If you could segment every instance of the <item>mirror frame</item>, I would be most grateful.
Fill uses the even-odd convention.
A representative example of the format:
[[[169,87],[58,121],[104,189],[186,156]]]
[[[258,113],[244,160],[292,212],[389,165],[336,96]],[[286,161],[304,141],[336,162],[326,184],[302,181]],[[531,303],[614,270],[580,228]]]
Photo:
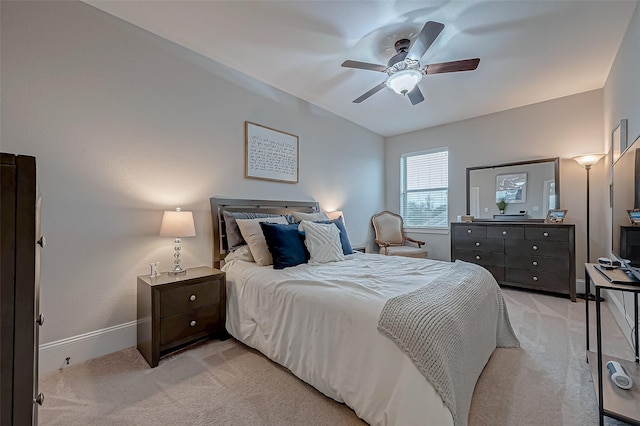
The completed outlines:
[[[559,170],[560,160],[560,157],[550,158],[533,160],[516,162],[499,164],[498,165],[482,166],[470,167],[466,169],[466,214],[470,215],[470,173],[475,170],[492,169],[503,167],[528,165],[540,163],[554,163],[554,173],[557,203],[556,208],[561,208],[560,185],[560,168]],[[544,222],[544,218],[540,219],[525,219],[525,221],[532,222]],[[486,221],[490,219],[482,219]]]

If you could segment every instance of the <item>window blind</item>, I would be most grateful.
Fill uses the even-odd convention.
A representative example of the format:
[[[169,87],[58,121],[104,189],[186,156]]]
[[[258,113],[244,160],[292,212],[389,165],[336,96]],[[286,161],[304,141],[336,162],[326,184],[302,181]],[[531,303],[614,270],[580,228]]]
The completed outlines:
[[[406,227],[448,227],[448,149],[437,149],[416,153],[404,154],[401,158],[401,213]]]

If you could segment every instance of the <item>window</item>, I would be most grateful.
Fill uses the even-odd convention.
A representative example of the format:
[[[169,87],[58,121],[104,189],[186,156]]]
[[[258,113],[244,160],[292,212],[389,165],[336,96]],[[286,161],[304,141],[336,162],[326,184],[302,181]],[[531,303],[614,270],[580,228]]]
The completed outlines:
[[[415,153],[404,154],[401,158],[401,214],[404,219],[405,226],[417,228],[448,227],[448,149],[444,148],[437,149]]]

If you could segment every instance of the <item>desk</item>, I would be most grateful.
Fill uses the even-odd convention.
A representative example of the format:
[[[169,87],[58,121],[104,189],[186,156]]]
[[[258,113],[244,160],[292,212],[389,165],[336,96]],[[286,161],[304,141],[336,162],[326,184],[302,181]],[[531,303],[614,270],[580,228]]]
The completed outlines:
[[[635,327],[635,362],[602,354],[601,308],[601,290],[607,289],[633,293],[635,313],[635,324],[638,324],[638,293],[640,293],[640,285],[618,284],[609,282],[601,272],[597,270],[597,264],[585,263],[585,300],[587,361],[590,365],[594,386],[599,408],[599,425],[604,425],[604,416],[609,417],[635,425],[640,425],[640,373],[638,335],[638,326]],[[603,371],[607,375],[605,364],[611,360],[619,362],[624,368],[633,381],[633,387],[627,391],[616,387],[609,379],[603,380]],[[589,305],[587,297],[592,282],[595,288],[596,328],[597,348],[595,352],[590,351],[589,332]]]

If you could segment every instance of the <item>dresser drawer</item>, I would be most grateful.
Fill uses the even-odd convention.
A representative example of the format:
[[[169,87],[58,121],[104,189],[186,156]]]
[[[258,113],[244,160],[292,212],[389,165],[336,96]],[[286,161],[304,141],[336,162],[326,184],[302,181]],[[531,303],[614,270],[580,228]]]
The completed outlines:
[[[487,251],[504,252],[504,240],[500,239],[464,238],[460,238],[455,240],[455,249],[469,250],[480,251]]]
[[[523,227],[511,227],[503,226],[505,227],[498,226],[495,226],[487,228],[487,238],[517,239],[524,239],[525,232]]]
[[[161,317],[166,317],[178,313],[205,306],[219,303],[220,299],[219,281],[207,281],[195,284],[187,285],[168,290],[165,290],[160,293],[160,307]]]
[[[525,239],[528,240],[553,241],[563,241],[565,242],[569,240],[569,228],[561,228],[538,226],[540,227],[528,227],[525,231]]]
[[[456,237],[471,238],[485,238],[487,234],[486,226],[478,225],[456,225],[455,228],[454,234]]]
[[[505,280],[505,268],[503,267],[488,265],[483,265],[483,267],[489,271],[494,277],[496,281],[501,282]]]
[[[570,269],[569,261],[568,257],[549,257],[539,256],[517,255],[508,254],[506,257],[506,268],[529,270],[536,271],[552,271],[556,273],[567,274]]]
[[[569,277],[566,275],[557,274],[543,271],[533,271],[507,268],[505,272],[507,284],[514,283],[541,290],[553,292],[569,293]]]
[[[547,241],[510,240],[505,240],[505,249],[507,255],[514,254],[522,254],[542,256],[551,256],[549,257],[558,256],[567,257],[569,253],[569,242]]]
[[[219,317],[219,309],[218,305],[210,305],[160,319],[160,342],[161,350],[164,350],[163,346],[169,343],[173,346],[180,344],[182,340],[190,338],[200,333],[207,335],[215,332],[218,326],[217,321]]]
[[[456,254],[456,259],[485,266],[494,266],[503,267],[505,266],[504,253],[500,252],[489,252],[466,250],[457,250],[455,254]]]

